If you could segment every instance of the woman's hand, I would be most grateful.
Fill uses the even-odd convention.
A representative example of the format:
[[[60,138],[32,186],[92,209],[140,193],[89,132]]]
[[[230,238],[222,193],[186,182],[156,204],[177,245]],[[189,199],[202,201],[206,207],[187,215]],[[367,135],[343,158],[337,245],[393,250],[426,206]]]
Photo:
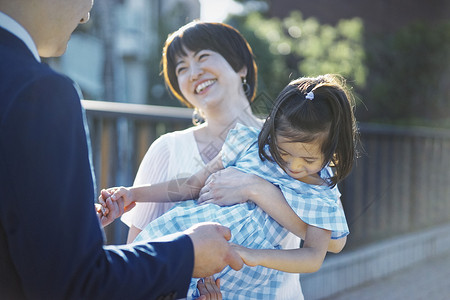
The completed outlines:
[[[200,297],[195,300],[220,300],[222,299],[222,295],[220,289],[220,280],[219,278],[214,281],[214,278],[211,276],[199,280],[197,284],[197,287],[200,293]]]
[[[222,206],[228,206],[245,202],[250,199],[250,194],[252,186],[256,185],[263,179],[255,175],[242,172],[234,168],[230,167],[219,171],[209,176],[199,194],[198,203],[201,204],[213,203]]]

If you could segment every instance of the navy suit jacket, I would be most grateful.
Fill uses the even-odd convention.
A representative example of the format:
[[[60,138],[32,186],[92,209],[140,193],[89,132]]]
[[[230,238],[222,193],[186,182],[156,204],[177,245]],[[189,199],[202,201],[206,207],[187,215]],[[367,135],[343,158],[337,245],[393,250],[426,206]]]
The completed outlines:
[[[176,294],[180,298],[185,297],[192,273],[194,260],[193,246],[189,237],[180,233],[158,241],[119,246],[104,246],[102,230],[94,210],[95,193],[89,158],[90,152],[83,120],[84,116],[79,95],[72,81],[36,60],[22,41],[7,31],[0,28],[0,299],[154,299]]]

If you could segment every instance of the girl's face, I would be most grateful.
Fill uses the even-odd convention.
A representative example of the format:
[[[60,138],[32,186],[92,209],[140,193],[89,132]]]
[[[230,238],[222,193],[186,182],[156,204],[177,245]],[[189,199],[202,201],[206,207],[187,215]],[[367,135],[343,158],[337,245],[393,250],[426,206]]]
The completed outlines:
[[[282,167],[285,172],[291,177],[304,182],[308,176],[317,174],[322,168],[324,164],[324,156],[321,150],[321,143],[317,140],[311,143],[293,142],[288,139],[281,136],[277,136],[277,143],[279,152],[282,159],[285,163]]]
[[[242,90],[241,83],[241,78],[243,71],[235,72],[222,55],[214,51],[206,49],[195,52],[185,49],[187,56],[177,57],[175,71],[180,89],[184,97],[193,105],[205,111],[210,107],[216,106],[224,100],[232,99],[236,98],[236,93]]]

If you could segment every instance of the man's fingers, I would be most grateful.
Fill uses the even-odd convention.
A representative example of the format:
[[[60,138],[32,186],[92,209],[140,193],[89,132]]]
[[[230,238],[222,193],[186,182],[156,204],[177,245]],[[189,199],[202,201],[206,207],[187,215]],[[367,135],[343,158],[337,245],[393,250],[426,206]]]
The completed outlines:
[[[220,291],[220,278],[217,278],[215,282],[216,282],[216,284]]]
[[[233,249],[231,247],[229,255],[227,259],[227,262],[231,268],[237,271],[241,269],[242,268],[244,264],[243,260],[239,254]]]
[[[228,242],[231,238],[231,232],[229,228],[221,225],[217,225],[219,231],[224,237]]]

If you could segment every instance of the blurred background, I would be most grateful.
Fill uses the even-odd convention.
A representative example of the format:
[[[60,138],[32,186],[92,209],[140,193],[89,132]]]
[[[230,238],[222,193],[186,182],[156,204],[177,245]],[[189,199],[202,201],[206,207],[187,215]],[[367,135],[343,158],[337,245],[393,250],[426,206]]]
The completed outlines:
[[[70,42],[67,53],[60,59],[53,61],[61,71],[71,76],[81,87],[86,99],[91,99],[171,106],[179,106],[178,102],[167,93],[160,72],[161,50],[167,35],[191,20],[223,21],[239,29],[248,40],[254,51],[259,70],[259,92],[275,97],[282,87],[292,79],[301,76],[313,76],[325,73],[339,73],[346,77],[360,99],[358,118],[361,122],[373,122],[442,127],[450,128],[450,79],[450,2],[445,0],[395,0],[366,1],[350,0],[275,0],[245,1],[219,0],[96,0],[90,22],[79,27]]]
[[[356,115],[361,129],[361,155],[351,175],[339,186],[350,230],[346,249],[336,256],[329,254],[322,270],[301,278],[306,299],[321,299],[394,272],[421,261],[450,252],[450,81],[450,1],[446,0],[314,0],[163,0],[96,0],[90,22],[79,27],[71,39],[67,52],[61,58],[47,59],[47,63],[69,76],[81,86],[89,123],[98,188],[132,184],[139,164],[149,145],[163,133],[191,126],[191,110],[184,108],[168,92],[160,75],[161,48],[168,34],[194,19],[227,23],[238,29],[245,37],[253,49],[258,67],[258,90],[253,109],[263,116],[270,107],[271,101],[289,81],[298,77],[332,73],[342,74],[357,97]],[[106,229],[107,243],[122,243],[126,241],[127,227],[117,220]]]

